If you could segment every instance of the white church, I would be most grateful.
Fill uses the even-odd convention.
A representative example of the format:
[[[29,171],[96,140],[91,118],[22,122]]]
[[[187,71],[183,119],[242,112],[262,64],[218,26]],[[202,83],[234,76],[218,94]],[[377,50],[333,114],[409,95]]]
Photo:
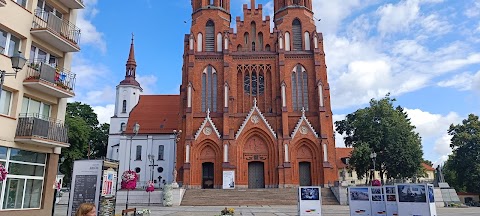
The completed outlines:
[[[173,172],[175,164],[176,138],[181,131],[177,129],[179,121],[180,99],[179,95],[142,95],[143,90],[140,85],[136,80],[136,64],[134,52],[134,42],[132,37],[132,41],[126,67],[126,73],[125,78],[116,88],[116,95],[114,116],[111,117],[109,135],[108,146],[106,158],[119,161],[119,175],[128,170],[134,170],[138,175],[137,188],[144,188],[148,181],[154,181],[156,187],[173,182]],[[139,124],[139,129],[136,135],[133,129],[135,124]]]

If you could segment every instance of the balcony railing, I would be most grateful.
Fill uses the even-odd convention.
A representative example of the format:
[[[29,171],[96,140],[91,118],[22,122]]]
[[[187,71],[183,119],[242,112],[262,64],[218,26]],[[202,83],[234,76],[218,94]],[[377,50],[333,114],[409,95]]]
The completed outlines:
[[[20,114],[17,127],[16,133],[16,137],[29,137],[38,138],[49,141],[53,141],[63,143],[68,143],[68,130],[66,126],[63,122],[49,118],[45,118],[45,117],[39,114]]]
[[[80,33],[81,33],[80,29],[73,24],[66,20],[61,19],[52,13],[38,9],[35,10],[35,14],[33,22],[33,29],[47,29],[75,44],[79,44],[80,38]]]
[[[72,93],[74,92],[75,83],[76,79],[76,75],[68,70],[59,67],[55,64],[51,64],[47,63],[45,59],[34,59],[27,63],[27,75],[25,81],[33,81],[37,80],[49,83],[56,87]]]

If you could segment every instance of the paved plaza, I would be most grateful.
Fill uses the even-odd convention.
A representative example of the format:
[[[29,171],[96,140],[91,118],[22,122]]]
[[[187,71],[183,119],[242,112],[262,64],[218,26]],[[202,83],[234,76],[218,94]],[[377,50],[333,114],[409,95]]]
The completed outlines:
[[[132,205],[131,208],[137,207],[139,209],[143,209],[147,208],[151,210],[150,216],[185,216],[189,215],[194,216],[210,216],[219,215],[222,207],[218,206],[182,206],[178,207],[138,206]],[[236,206],[227,206],[235,208],[235,215],[262,216],[292,216],[296,215],[296,206]],[[480,216],[480,207],[472,207],[470,208],[437,208],[438,216],[456,216],[460,215],[465,216]],[[323,207],[322,212],[322,216],[349,216],[349,210],[348,206],[340,206],[328,205]],[[66,216],[67,209],[67,205],[58,205],[56,209],[55,216]],[[117,214],[121,213],[121,210],[126,206],[122,205],[117,207]]]

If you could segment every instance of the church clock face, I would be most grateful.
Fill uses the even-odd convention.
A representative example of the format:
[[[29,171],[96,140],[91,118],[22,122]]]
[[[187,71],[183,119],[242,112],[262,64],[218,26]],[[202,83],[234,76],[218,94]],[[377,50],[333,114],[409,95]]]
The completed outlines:
[[[255,72],[251,74],[251,76],[248,74],[247,74],[244,79],[244,90],[247,95],[257,96],[258,95],[263,94],[263,93],[265,89],[264,80],[264,78],[263,74],[259,74],[257,77],[257,74]]]

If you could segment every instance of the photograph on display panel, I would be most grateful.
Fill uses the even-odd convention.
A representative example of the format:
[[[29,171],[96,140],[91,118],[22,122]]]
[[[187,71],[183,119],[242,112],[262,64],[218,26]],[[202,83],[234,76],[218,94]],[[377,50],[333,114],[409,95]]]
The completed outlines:
[[[426,190],[425,185],[397,185],[398,192],[399,198],[399,202],[413,202],[424,203],[427,201],[426,198]]]
[[[371,190],[371,194],[383,194],[382,191],[383,188],[379,187],[380,188],[372,187]]]
[[[319,188],[301,188],[301,200],[318,200],[320,199],[319,192]]]
[[[369,201],[369,195],[368,188],[350,188],[350,196],[352,201]]]
[[[396,194],[395,187],[396,186],[387,186],[385,187],[386,193],[387,194]]]

